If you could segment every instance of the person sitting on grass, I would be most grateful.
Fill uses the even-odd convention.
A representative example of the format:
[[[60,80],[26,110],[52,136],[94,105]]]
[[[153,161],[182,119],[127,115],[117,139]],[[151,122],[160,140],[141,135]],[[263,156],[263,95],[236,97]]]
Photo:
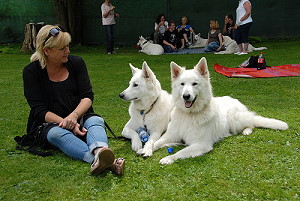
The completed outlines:
[[[165,53],[169,53],[173,52],[178,51],[177,47],[179,40],[179,35],[174,21],[171,21],[169,24],[169,30],[165,32],[164,38],[163,41],[163,45],[164,51]]]
[[[204,51],[207,52],[213,52],[220,51],[222,48],[223,42],[223,38],[222,34],[219,29],[219,25],[217,20],[210,20],[210,31],[208,33],[208,39],[204,48]]]
[[[28,120],[27,129],[27,133],[32,132],[44,123],[52,123],[47,125],[41,134],[44,136],[41,140],[49,146],[53,146],[58,148],[71,158],[89,163],[91,166],[90,174],[94,175],[98,175],[106,169],[110,169],[118,175],[122,175],[124,170],[125,160],[122,158],[115,159],[115,155],[108,146],[108,140],[104,125],[104,120],[99,116],[94,114],[92,106],[94,95],[85,63],[81,57],[69,55],[69,44],[71,40],[71,35],[58,26],[46,25],[40,29],[36,39],[36,51],[31,57],[31,63],[24,68],[23,73],[24,94],[31,109]]]
[[[181,19],[181,25],[179,25],[175,28],[178,30],[182,46],[181,45],[181,49],[183,49],[191,45],[193,41],[193,35],[195,35],[195,33],[191,25],[188,24],[188,18],[185,16],[184,15]]]

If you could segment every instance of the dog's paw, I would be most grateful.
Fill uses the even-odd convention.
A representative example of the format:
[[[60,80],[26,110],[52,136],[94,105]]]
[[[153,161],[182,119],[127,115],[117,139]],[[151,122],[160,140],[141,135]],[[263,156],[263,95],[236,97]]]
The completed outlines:
[[[135,141],[132,141],[132,149],[136,152],[138,152],[141,148],[142,150],[142,142],[139,140]]]
[[[172,156],[169,156],[165,157],[160,160],[160,164],[167,164],[168,165],[174,163],[175,160],[174,160]]]
[[[143,149],[139,149],[136,153],[139,155],[143,155],[144,154]]]
[[[153,152],[151,148],[144,148],[143,151],[143,156],[146,157],[151,157],[153,154]]]
[[[252,134],[252,129],[251,128],[247,128],[243,130],[242,134],[244,135],[248,135]]]

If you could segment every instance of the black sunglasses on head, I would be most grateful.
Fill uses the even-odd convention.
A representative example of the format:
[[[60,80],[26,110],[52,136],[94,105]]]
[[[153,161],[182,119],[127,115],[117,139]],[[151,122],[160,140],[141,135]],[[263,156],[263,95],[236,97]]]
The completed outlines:
[[[43,44],[44,47],[45,45],[45,44],[50,38],[51,37],[56,37],[60,32],[64,32],[64,29],[61,27],[60,26],[50,29],[49,33]]]

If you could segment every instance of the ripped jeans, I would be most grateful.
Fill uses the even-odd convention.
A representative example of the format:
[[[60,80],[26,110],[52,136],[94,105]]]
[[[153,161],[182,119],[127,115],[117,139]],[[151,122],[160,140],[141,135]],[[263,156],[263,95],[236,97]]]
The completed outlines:
[[[76,136],[69,130],[62,128],[58,126],[51,128],[47,134],[47,139],[49,143],[57,147],[67,155],[72,158],[77,160],[81,160],[87,162],[91,164],[94,159],[93,149],[100,147],[108,147],[108,140],[105,129],[104,121],[101,117],[97,116],[91,116],[85,121],[83,125],[87,130],[86,141],[84,141]]]

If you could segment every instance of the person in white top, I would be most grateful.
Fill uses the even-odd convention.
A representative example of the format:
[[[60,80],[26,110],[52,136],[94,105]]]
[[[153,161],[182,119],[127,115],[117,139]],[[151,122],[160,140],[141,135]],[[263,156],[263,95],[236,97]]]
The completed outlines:
[[[242,55],[247,54],[248,47],[249,43],[249,32],[250,28],[252,25],[253,21],[251,16],[252,8],[251,4],[249,0],[239,0],[239,5],[236,10],[236,24],[235,39],[237,43],[240,51],[234,54]]]
[[[116,24],[115,19],[115,17],[119,17],[119,16],[115,11],[114,12],[115,8],[110,2],[110,0],[105,0],[105,2],[101,5],[102,19],[102,23],[106,33],[107,43],[107,53],[110,54],[115,53],[114,50],[114,25]]]
[[[164,34],[168,29],[169,27],[168,28],[168,23],[165,19],[165,15],[163,14],[159,14],[161,15],[158,15],[155,22],[154,31],[154,42],[155,44],[159,44],[162,43],[163,38]]]

